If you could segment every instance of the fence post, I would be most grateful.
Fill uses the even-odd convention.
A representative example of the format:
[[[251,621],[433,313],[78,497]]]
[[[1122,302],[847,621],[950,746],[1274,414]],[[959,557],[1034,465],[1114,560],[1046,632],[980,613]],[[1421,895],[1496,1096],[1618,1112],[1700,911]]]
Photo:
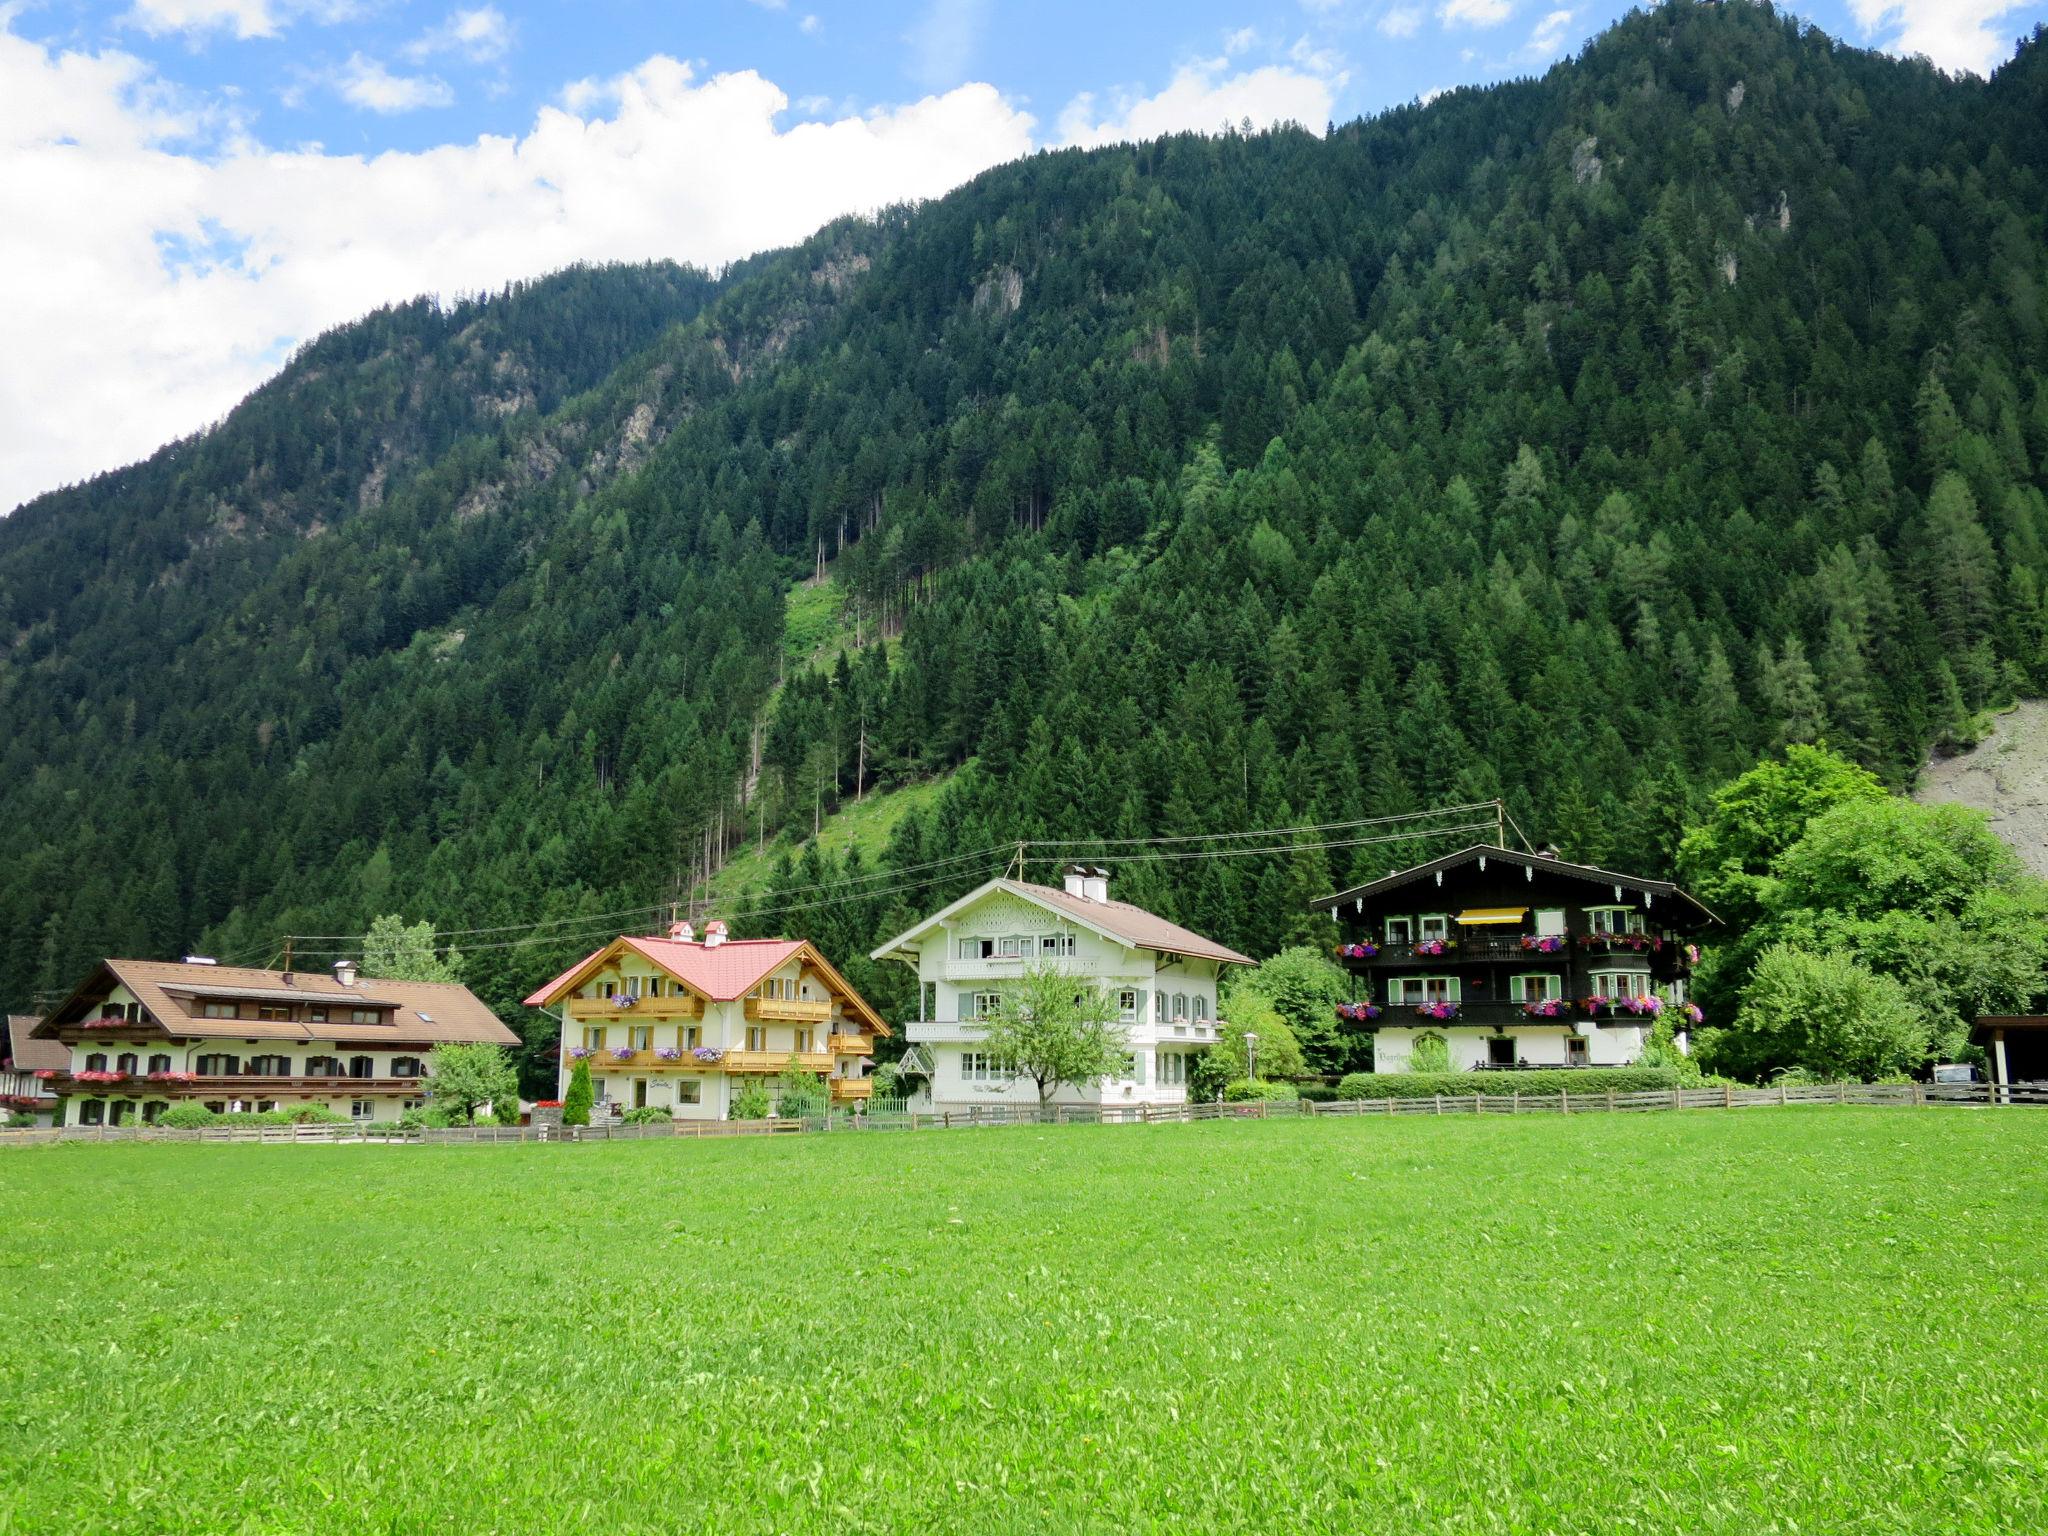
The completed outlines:
[[[1733,1108],[1732,1095],[1732,1084],[1723,1084],[1723,1108]]]
[[[1511,1109],[1511,1113],[1518,1114],[1519,1112],[1520,1094],[1519,1090],[1513,1090],[1512,1094]]]
[[[1680,1088],[1674,1087],[1672,1090],[1672,1108],[1675,1110],[1682,1108],[1682,1096]]]
[[[1433,1098],[1435,1109],[1435,1113],[1440,1116],[1443,1112],[1443,1105],[1441,1092],[1433,1094]]]
[[[1786,1107],[1789,1102],[1789,1097],[1787,1087],[1782,1078],[1779,1085],[1779,1100],[1781,1107]]]
[[[1473,1095],[1474,1109],[1475,1116],[1483,1113],[1483,1106],[1481,1096],[1479,1092],[1475,1090]]]
[[[1614,1090],[1609,1089],[1606,1096],[1608,1112],[1613,1112],[1616,1108],[1616,1095]]]
[[[1570,1113],[1569,1104],[1568,1089],[1560,1085],[1560,1112],[1566,1115]]]
[[[1835,1085],[1837,1090],[1836,1097],[1837,1105],[1846,1104],[1846,1085],[1839,1082]]]

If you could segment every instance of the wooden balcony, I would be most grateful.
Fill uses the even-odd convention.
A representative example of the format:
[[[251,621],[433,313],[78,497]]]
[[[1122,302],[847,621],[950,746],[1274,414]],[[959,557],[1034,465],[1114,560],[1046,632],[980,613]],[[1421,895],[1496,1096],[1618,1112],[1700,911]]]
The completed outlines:
[[[644,1022],[674,1019],[694,1019],[702,1016],[701,1000],[693,996],[639,997],[623,1008],[612,998],[570,998],[566,1005],[569,1019],[593,1022],[610,1019]]]
[[[821,1023],[830,1019],[832,1007],[830,1000],[749,997],[744,1000],[744,1016],[749,1020]]]
[[[593,1072],[630,1073],[653,1072],[680,1072],[701,1073],[723,1071],[723,1062],[698,1060],[690,1048],[683,1048],[679,1058],[665,1059],[652,1050],[638,1050],[623,1058],[610,1048],[604,1048],[585,1058]],[[565,1056],[572,1067],[576,1059]]]
[[[820,1074],[830,1073],[833,1063],[832,1055],[827,1051],[793,1052],[782,1050],[727,1050],[720,1065],[725,1071],[735,1073],[779,1073],[794,1060],[799,1069]]]
[[[874,1049],[872,1038],[862,1035],[834,1034],[827,1038],[828,1053],[837,1056],[871,1056]]]
[[[835,1078],[830,1080],[830,1098],[835,1101],[863,1101],[872,1097],[873,1084],[869,1079]]]
[[[364,1097],[390,1095],[417,1096],[429,1091],[431,1077],[377,1078],[338,1076],[288,1076],[261,1074],[181,1075],[182,1080],[153,1080],[145,1073],[130,1074],[115,1082],[81,1081],[69,1072],[39,1081],[53,1093],[139,1098],[232,1098],[249,1099],[299,1096]]]

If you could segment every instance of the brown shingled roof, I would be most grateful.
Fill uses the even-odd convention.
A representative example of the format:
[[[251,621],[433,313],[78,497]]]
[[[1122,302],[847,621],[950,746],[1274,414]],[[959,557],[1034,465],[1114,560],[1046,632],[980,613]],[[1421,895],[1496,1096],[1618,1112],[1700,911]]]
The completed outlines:
[[[1208,959],[1220,963],[1253,965],[1257,963],[1250,957],[1126,901],[1092,899],[1067,893],[1064,889],[1005,878],[992,879],[871,952],[871,958],[882,959],[907,940],[994,890],[1002,889],[1063,914],[1124,944],[1182,957]]]
[[[176,1037],[264,1040],[329,1040],[352,1043],[426,1044],[476,1042],[515,1046],[521,1041],[468,989],[458,984],[363,978],[350,988],[325,973],[289,973],[240,967],[110,958],[37,1028],[39,1037],[50,1039],[58,1028],[87,1018],[115,981],[127,987],[164,1032]],[[389,1004],[390,1022],[366,1023],[204,1018],[201,1005],[208,996],[230,999],[252,995],[288,996],[309,1002],[361,1007]]]
[[[16,1072],[32,1072],[42,1070],[68,1071],[71,1064],[70,1048],[61,1042],[34,1038],[32,1032],[40,1022],[39,1016],[30,1015],[8,1015],[6,1049],[4,1053]]]

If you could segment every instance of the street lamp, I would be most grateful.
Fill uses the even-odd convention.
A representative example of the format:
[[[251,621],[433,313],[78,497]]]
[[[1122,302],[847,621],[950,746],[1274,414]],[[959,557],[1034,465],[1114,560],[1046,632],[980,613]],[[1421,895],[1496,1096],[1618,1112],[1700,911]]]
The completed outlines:
[[[1255,1080],[1255,1050],[1258,1034],[1251,1032],[1246,1032],[1245,1039],[1247,1054],[1247,1081]]]

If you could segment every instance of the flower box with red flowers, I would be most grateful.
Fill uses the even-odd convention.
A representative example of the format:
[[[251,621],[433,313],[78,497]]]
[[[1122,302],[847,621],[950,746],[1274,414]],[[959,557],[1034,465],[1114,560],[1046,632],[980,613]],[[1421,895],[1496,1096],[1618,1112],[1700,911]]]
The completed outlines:
[[[1558,953],[1565,949],[1567,941],[1562,935],[1543,935],[1539,936],[1523,935],[1520,941],[1521,948],[1528,952],[1548,954]]]
[[[1432,1002],[1423,1004],[1414,1009],[1418,1017],[1438,1021],[1452,1020],[1458,1018],[1459,1008],[1458,1004],[1450,1002]]]
[[[1455,947],[1455,940],[1444,938],[1430,938],[1418,941],[1412,945],[1412,954],[1422,957],[1432,957],[1445,955]]]
[[[534,1103],[535,1109],[558,1109],[564,1107],[564,1100],[541,1100]]]
[[[1376,957],[1379,952],[1378,946],[1368,941],[1342,944],[1336,947],[1336,953],[1341,959],[1370,959]]]
[[[1342,1021],[1354,1023],[1366,1023],[1380,1018],[1381,1010],[1377,1005],[1367,1002],[1341,1003],[1335,1005],[1336,1016]]]
[[[88,1030],[119,1029],[133,1022],[122,1015],[110,1015],[81,1021],[81,1027]]]
[[[128,1080],[130,1074],[120,1071],[94,1070],[85,1070],[74,1074],[76,1081],[84,1083],[105,1084],[121,1083]]]
[[[147,1074],[147,1081],[151,1083],[170,1084],[189,1084],[198,1081],[199,1074],[181,1071],[169,1071],[153,1071]]]
[[[1569,1003],[1560,997],[1547,999],[1533,999],[1525,1002],[1522,1007],[1523,1014],[1531,1018],[1554,1019],[1566,1017],[1571,1009]]]

